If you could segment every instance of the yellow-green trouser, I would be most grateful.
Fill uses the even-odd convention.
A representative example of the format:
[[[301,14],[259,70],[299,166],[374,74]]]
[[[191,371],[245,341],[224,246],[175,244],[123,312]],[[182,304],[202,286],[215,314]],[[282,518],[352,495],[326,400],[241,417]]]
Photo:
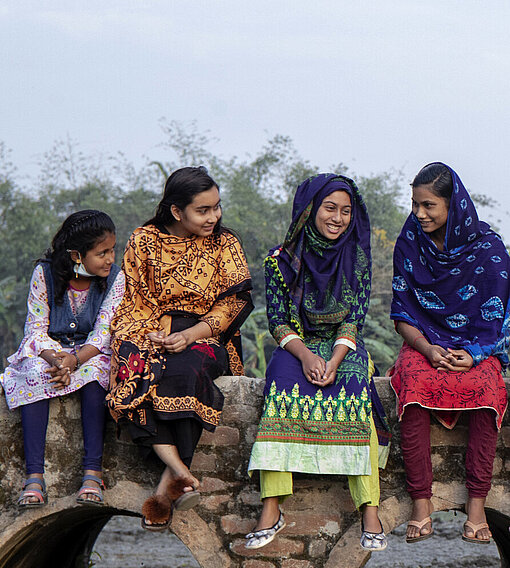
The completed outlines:
[[[376,431],[372,416],[370,418],[371,433],[370,440],[370,451],[371,471],[371,475],[356,475],[348,476],[349,487],[352,498],[357,509],[366,504],[379,507],[380,493],[378,463],[378,440]],[[293,493],[293,483],[292,472],[285,472],[260,470],[260,487],[261,499],[269,497],[279,497],[280,504],[287,497]]]

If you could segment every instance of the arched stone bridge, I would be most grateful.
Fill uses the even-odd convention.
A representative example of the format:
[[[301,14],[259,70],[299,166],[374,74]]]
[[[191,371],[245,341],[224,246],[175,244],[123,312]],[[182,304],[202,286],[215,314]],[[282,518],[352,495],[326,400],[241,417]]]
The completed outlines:
[[[243,377],[223,377],[217,381],[226,398],[222,423],[214,436],[204,434],[193,462],[193,472],[201,478],[203,496],[199,507],[191,511],[175,514],[171,529],[189,548],[203,568],[354,568],[363,566],[370,556],[359,547],[359,518],[350,499],[346,478],[339,476],[295,476],[295,495],[284,504],[288,527],[273,543],[258,551],[247,552],[243,545],[243,534],[253,527],[260,509],[257,481],[247,478],[246,467],[262,404],[263,380]],[[107,507],[77,506],[74,500],[81,476],[81,428],[78,399],[73,396],[52,401],[46,453],[49,505],[40,509],[18,510],[15,504],[23,475],[23,450],[19,413],[8,411],[2,395],[0,408],[0,568],[87,568],[94,541],[108,520],[115,515],[139,516],[141,505],[157,482],[160,468],[156,463],[148,464],[141,461],[136,450],[129,442],[115,439],[115,425],[109,422],[105,450],[105,474]],[[434,504],[436,510],[460,509],[466,499],[463,464],[466,444],[466,427],[460,424],[452,433],[438,426],[432,426],[433,463],[435,479]],[[382,486],[381,517],[386,530],[390,531],[407,520],[411,505],[404,488],[404,474],[398,443],[394,396],[386,378],[375,379],[393,427],[394,439],[388,467],[381,475]],[[498,444],[493,486],[488,501],[490,525],[502,557],[502,566],[510,566],[510,535],[508,528],[510,509],[510,424],[506,418]]]

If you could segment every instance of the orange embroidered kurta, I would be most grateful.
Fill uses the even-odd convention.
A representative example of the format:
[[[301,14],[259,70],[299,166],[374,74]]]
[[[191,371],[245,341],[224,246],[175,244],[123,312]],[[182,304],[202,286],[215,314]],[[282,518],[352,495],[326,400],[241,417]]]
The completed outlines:
[[[204,321],[210,326],[213,336],[187,347],[185,356],[217,357],[214,350],[220,348],[228,353],[227,371],[233,374],[243,374],[239,330],[252,308],[250,275],[240,243],[234,235],[227,231],[205,237],[192,236],[188,238],[175,237],[151,225],[135,230],[127,244],[122,267],[126,276],[126,292],[112,322],[112,389],[107,398],[108,404],[114,418],[124,417],[144,425],[148,404],[156,411],[167,413],[175,412],[176,416],[195,414],[207,429],[214,429],[218,422],[221,408],[211,408],[192,393],[175,393],[171,400],[157,392],[163,374],[174,365],[183,365],[182,358],[155,347],[147,337],[147,333],[163,330],[167,333],[193,325],[199,321]],[[193,369],[198,373],[208,374],[211,370],[204,364]]]

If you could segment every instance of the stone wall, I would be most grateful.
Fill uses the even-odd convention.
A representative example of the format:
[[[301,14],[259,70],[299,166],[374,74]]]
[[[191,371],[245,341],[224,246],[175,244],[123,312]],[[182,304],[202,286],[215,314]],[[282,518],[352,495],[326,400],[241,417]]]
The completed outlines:
[[[190,549],[197,561],[205,568],[335,568],[363,566],[369,555],[359,547],[359,519],[350,497],[346,477],[295,475],[295,495],[284,503],[287,527],[275,541],[263,549],[249,552],[243,546],[243,535],[253,528],[260,510],[257,479],[250,480],[246,473],[249,454],[255,435],[262,402],[263,380],[244,377],[222,377],[217,381],[226,398],[222,421],[215,434],[204,433],[192,463],[192,471],[201,479],[201,505],[192,511],[175,514],[171,529]],[[114,422],[109,422],[105,450],[105,475],[107,507],[77,506],[74,499],[81,477],[81,428],[78,396],[73,395],[52,401],[46,453],[49,503],[45,508],[19,511],[15,505],[22,479],[23,453],[19,412],[8,412],[2,396],[0,407],[0,568],[76,568],[87,565],[88,555],[99,532],[112,515],[138,515],[142,504],[157,482],[161,467],[157,462],[142,462],[135,448],[126,440],[117,440]],[[461,423],[451,433],[438,425],[432,426],[432,444],[434,472],[434,503],[436,510],[461,508],[466,499],[463,464],[466,444],[466,427]],[[407,521],[411,504],[404,489],[404,475],[399,448],[394,396],[386,378],[376,379],[377,387],[393,428],[394,436],[388,467],[381,474],[381,518],[387,532]],[[487,505],[507,515],[510,513],[510,484],[508,478],[510,467],[510,425],[505,419],[494,467],[494,481]],[[503,539],[498,544],[502,551],[507,545]]]

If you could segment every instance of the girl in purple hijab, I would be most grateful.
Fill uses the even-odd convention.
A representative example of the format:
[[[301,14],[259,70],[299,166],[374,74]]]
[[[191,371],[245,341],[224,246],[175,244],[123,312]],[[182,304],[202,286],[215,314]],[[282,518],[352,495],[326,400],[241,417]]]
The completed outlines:
[[[305,181],[297,190],[293,205],[292,221],[283,244],[272,250],[265,261],[267,312],[270,330],[278,345],[267,368],[264,407],[248,470],[260,472],[262,512],[255,531],[247,535],[246,548],[254,549],[266,546],[286,525],[279,506],[293,491],[292,471],[312,474],[347,475],[353,500],[363,516],[361,545],[371,551],[385,549],[386,538],[378,518],[379,492],[378,466],[384,467],[388,453],[389,434],[383,410],[371,379],[375,368],[364,346],[362,330],[369,301],[371,272],[370,225],[366,207],[355,184],[351,179],[336,174],[320,174]]]
[[[466,413],[469,424],[469,440],[466,454],[467,520],[464,527],[463,540],[476,543],[489,543],[491,535],[484,512],[485,499],[490,488],[498,433],[507,405],[506,390],[501,371],[508,363],[510,258],[500,237],[479,219],[472,200],[455,172],[443,163],[432,163],[422,168],[412,183],[412,210],[396,243],[394,257],[393,299],[391,315],[404,342],[392,375],[391,383],[398,397],[398,412],[401,423],[401,441],[407,479],[407,489],[413,501],[413,509],[407,531],[407,542],[412,543],[429,538],[433,533],[431,517],[432,473],[430,450],[430,413],[448,428],[453,428],[462,411]]]

